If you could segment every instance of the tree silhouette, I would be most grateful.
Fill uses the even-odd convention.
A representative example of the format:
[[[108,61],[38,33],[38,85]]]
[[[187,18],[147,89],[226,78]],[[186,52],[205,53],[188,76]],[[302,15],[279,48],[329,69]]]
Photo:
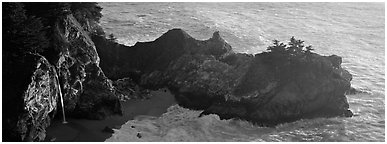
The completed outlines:
[[[304,45],[304,41],[295,39],[294,36],[290,38],[290,40],[287,45],[283,43],[281,43],[277,40],[273,40],[273,44],[272,46],[268,46],[267,50],[271,53],[277,54],[280,53],[284,53],[293,56],[299,56],[306,53],[311,53],[312,50],[314,50],[311,45],[307,46],[306,48]]]
[[[286,44],[282,43],[278,43],[280,42],[277,40],[273,40],[273,46],[270,46],[266,49],[274,53],[284,53],[286,50]]]
[[[306,52],[309,53],[313,50],[314,50],[311,45],[310,45],[306,47]]]

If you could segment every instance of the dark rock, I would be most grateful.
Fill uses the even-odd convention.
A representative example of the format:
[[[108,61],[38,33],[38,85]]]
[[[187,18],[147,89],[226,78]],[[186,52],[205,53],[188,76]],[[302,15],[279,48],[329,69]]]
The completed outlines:
[[[172,63],[170,68],[164,73],[169,79],[165,82],[175,95],[180,104],[187,107],[198,109],[204,109],[210,106],[213,102],[218,101],[231,92],[232,88],[236,81],[240,76],[239,69],[235,69],[234,67],[221,62],[217,60],[212,56],[202,55],[184,55],[176,61]],[[145,83],[154,81],[158,77],[153,78],[149,77],[150,80],[142,82]]]
[[[115,81],[113,81],[113,85],[116,91],[115,91],[117,96],[118,95],[120,99],[121,100],[123,101],[128,100],[132,98],[138,98],[139,94],[138,95],[138,91],[136,91],[136,87],[139,86],[130,78],[122,78],[124,79],[119,79]]]
[[[350,117],[354,116],[353,112],[349,110],[347,110],[346,112],[345,110],[344,116],[346,117]]]
[[[131,99],[149,99],[150,97],[150,91],[147,89],[143,88],[140,86],[130,78],[122,78],[124,79],[119,79],[115,81],[113,81],[113,85],[115,90],[115,94],[119,97],[121,101],[125,101]]]
[[[107,79],[107,78],[99,67],[99,57],[93,42],[83,28],[72,15],[68,15],[65,19],[57,21],[55,31],[57,41],[63,41],[65,44],[61,47],[58,59],[56,63],[62,90],[64,98],[65,110],[68,116],[81,118],[102,119],[108,115],[115,114],[122,114],[121,108],[118,97],[116,95],[111,81]]]
[[[206,54],[215,56],[216,58],[221,57],[224,53],[232,51],[230,46],[219,36],[219,33],[214,33],[213,37],[205,41],[199,41],[194,39],[181,29],[172,29],[154,41],[152,42],[138,42],[133,47],[129,47],[112,43],[99,36],[93,36],[93,41],[95,42],[100,58],[103,59],[100,66],[105,73],[107,77],[114,80],[127,77],[131,77],[134,81],[138,82],[139,78],[144,73],[149,73],[157,71],[164,71],[172,61],[175,61],[184,54]]]
[[[49,126],[51,121],[55,115],[61,115],[61,113],[55,114],[59,104],[59,91],[63,94],[66,116],[73,117],[95,119],[101,119],[112,114],[122,114],[120,102],[110,81],[104,74],[99,66],[99,58],[94,44],[84,29],[71,14],[70,14],[53,22],[51,40],[54,46],[44,53],[48,60],[44,56],[28,54],[20,60],[6,59],[4,64],[5,68],[3,75],[5,85],[3,85],[3,131],[4,141],[43,141],[45,138],[45,129]]]
[[[275,124],[292,121],[303,118],[325,117],[338,116],[352,116],[351,112],[348,110],[349,106],[344,94],[350,87],[351,75],[345,70],[332,64],[329,58],[315,54],[310,56],[310,61],[303,63],[294,62],[287,65],[274,65],[277,63],[285,63],[285,61],[279,62],[268,61],[268,53],[256,54],[248,70],[229,96],[225,102],[216,103],[211,105],[204,113],[213,113],[217,114],[222,118],[228,118],[235,117],[242,118],[262,124]],[[237,105],[229,103],[239,103]]]
[[[108,126],[107,126],[101,131],[103,132],[110,133],[114,133],[114,132],[113,128],[112,128]]]
[[[332,55],[327,58],[331,61],[333,67],[336,68],[340,68],[341,67],[342,59],[342,58],[336,55]]]
[[[356,89],[352,87],[350,89],[346,91],[346,94],[350,95],[357,94],[359,91]]]
[[[44,142],[52,142],[56,141],[56,137],[50,136],[51,135],[46,135]]]
[[[343,116],[349,116],[353,115],[348,109],[349,105],[346,99],[345,92],[350,89],[350,82],[353,76],[341,67],[342,58],[338,56],[322,56],[311,52],[295,57],[283,55],[278,55],[268,52],[252,55],[234,53],[229,45],[220,37],[218,32],[214,33],[213,37],[205,41],[196,40],[180,29],[173,29],[164,34],[159,38],[152,42],[138,43],[132,47],[117,45],[110,47],[102,41],[96,45],[98,50],[101,54],[101,66],[110,78],[132,77],[135,71],[135,82],[146,88],[155,89],[168,87],[175,96],[179,104],[185,107],[204,110],[203,114],[218,114],[222,119],[239,118],[248,120],[265,125],[274,125],[279,123],[288,122],[304,118]]]
[[[369,94],[370,92],[365,90],[357,89],[353,87],[352,87],[344,93],[347,95],[351,95],[360,94]]]
[[[137,135],[135,135],[139,138],[143,138],[142,137],[141,133],[137,133]]]

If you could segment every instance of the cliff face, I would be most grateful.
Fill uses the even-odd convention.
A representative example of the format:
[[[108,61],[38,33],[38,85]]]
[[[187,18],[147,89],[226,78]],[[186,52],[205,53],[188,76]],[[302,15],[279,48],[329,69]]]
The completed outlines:
[[[302,118],[341,116],[351,116],[352,112],[348,111],[348,103],[344,94],[350,87],[351,75],[341,67],[341,58],[335,55],[327,57],[312,53],[305,56],[304,61],[288,60],[266,52],[254,55],[234,53],[229,45],[221,38],[217,32],[209,40],[203,41],[195,40],[183,31],[179,29],[172,29],[153,42],[139,43],[132,47],[120,45],[111,47],[97,43],[97,49],[101,55],[101,64],[108,77],[114,78],[135,77],[140,85],[147,88],[155,89],[163,87],[167,87],[171,89],[180,105],[190,108],[204,110],[203,114],[217,113],[221,118],[239,118],[249,120],[260,124],[269,125],[292,121]]]
[[[57,63],[55,64],[58,69],[58,74],[61,84],[62,91],[64,96],[65,111],[71,116],[95,119],[102,119],[109,113],[121,113],[119,100],[117,98],[114,94],[114,90],[110,80],[107,79],[99,66],[99,57],[94,44],[87,33],[83,29],[79,23],[75,19],[72,15],[68,15],[65,19],[56,23],[56,33],[58,38],[66,44],[60,49]]]
[[[4,87],[3,104],[3,132],[4,140],[9,141],[40,141],[45,139],[45,128],[48,127],[56,112],[59,93],[59,86],[57,81],[55,68],[43,57],[39,55],[27,55],[24,60],[24,63],[14,63],[16,67],[18,67],[20,71],[15,71],[11,74],[7,75],[9,77],[4,77],[6,86]]]
[[[56,111],[63,109],[59,102],[59,91],[63,96],[66,116],[70,117],[94,119],[101,119],[112,114],[122,114],[120,103],[118,98],[114,93],[114,89],[110,81],[104,74],[99,66],[99,58],[94,43],[73,16],[70,14],[65,17],[56,21],[53,34],[53,41],[57,43],[57,47],[49,49],[50,54],[46,54],[47,60],[44,56],[36,55],[28,55],[22,60],[13,60],[5,59],[4,67],[7,69],[3,75],[5,79],[3,87],[4,91],[3,96],[3,132],[5,141],[43,141],[45,137],[45,128],[49,126],[54,116],[61,117],[61,113],[56,115]]]

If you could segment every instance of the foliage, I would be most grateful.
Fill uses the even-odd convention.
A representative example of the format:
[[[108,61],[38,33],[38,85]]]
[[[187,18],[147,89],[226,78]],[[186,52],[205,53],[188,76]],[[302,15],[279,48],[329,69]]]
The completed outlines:
[[[288,45],[281,43],[277,40],[273,40],[273,46],[270,46],[266,49],[270,52],[276,54],[286,54],[290,56],[300,56],[304,54],[311,53],[312,50],[314,50],[311,45],[305,47],[303,43],[304,43],[304,41],[295,39],[294,36],[290,38],[290,42],[288,42]]]
[[[28,15],[32,15],[41,18],[44,24],[44,25],[51,26],[59,19],[60,19],[71,13],[70,9],[70,5],[69,3],[61,2],[57,3],[51,2],[42,2],[36,3],[32,2],[30,3],[21,3],[26,6],[25,7],[26,11]]]
[[[4,47],[7,52],[12,52],[18,56],[22,55],[26,53],[39,53],[44,51],[48,46],[48,41],[45,35],[45,31],[47,28],[42,23],[41,19],[31,15],[27,15],[23,4],[19,3],[4,3],[3,8],[3,37]]]
[[[98,23],[99,20],[102,16],[101,12],[102,8],[95,3],[87,2],[88,3],[76,2],[71,3],[69,2],[29,2],[25,3],[15,2],[5,2],[3,6],[3,14],[2,18],[3,22],[3,45],[5,52],[2,54],[7,58],[15,57],[15,58],[26,55],[26,53],[36,53],[44,55],[56,55],[51,52],[56,50],[49,49],[50,52],[46,53],[48,47],[57,48],[58,39],[55,38],[54,26],[57,21],[62,19],[72,13],[76,19],[83,25],[87,24],[90,21],[94,21]]]
[[[99,20],[102,16],[101,12],[102,8],[99,6],[98,6],[96,2],[74,2],[70,3],[70,9],[75,17],[82,23],[82,22],[87,20],[88,19],[93,20],[97,22],[99,22]]]
[[[87,20],[92,20],[98,22],[100,21],[98,20],[102,17],[101,10],[103,9],[94,2],[40,2],[38,3],[23,3],[24,6],[25,4],[25,8],[29,14],[39,17],[43,18],[46,24],[51,24],[49,23],[55,22],[56,19],[61,18],[69,14],[73,14],[76,19],[82,24],[85,24]]]

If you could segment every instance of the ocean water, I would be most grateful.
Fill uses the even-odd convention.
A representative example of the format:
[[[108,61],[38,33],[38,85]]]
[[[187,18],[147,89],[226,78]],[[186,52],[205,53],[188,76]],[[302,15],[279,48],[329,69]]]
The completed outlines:
[[[306,119],[280,125],[270,128],[255,126],[248,122],[241,120],[220,120],[218,116],[212,115],[198,117],[201,111],[195,111],[182,108],[176,105],[169,108],[167,112],[160,117],[140,116],[133,120],[129,121],[113,134],[107,141],[385,141],[385,14],[384,3],[99,3],[103,7],[101,25],[107,34],[113,33],[117,37],[119,42],[130,46],[139,41],[153,41],[171,28],[181,28],[195,38],[203,40],[211,37],[213,32],[219,31],[221,36],[231,45],[236,52],[247,53],[258,53],[264,51],[274,38],[285,42],[291,37],[304,40],[307,45],[312,45],[317,53],[324,55],[330,55],[335,54],[343,57],[343,66],[353,75],[352,86],[365,92],[360,94],[347,96],[351,109],[356,116],[349,118],[328,118]]]

